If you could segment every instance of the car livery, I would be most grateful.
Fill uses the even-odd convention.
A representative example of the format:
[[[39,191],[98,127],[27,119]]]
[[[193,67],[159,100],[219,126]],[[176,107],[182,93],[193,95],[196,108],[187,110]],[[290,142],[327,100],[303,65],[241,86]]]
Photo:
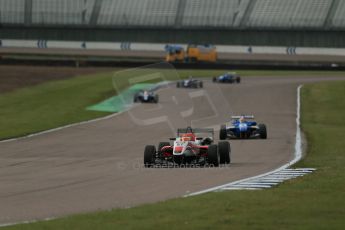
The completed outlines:
[[[191,77],[188,79],[182,80],[177,82],[176,85],[177,88],[203,88],[203,82],[200,80],[194,79]]]
[[[227,73],[226,73],[217,77],[213,77],[213,82],[226,83],[239,83],[241,82],[241,78],[237,73],[233,72],[229,72]]]
[[[265,124],[257,124],[257,122],[253,120],[255,116],[251,115],[243,115],[239,116],[232,116],[232,121],[228,124],[230,125],[221,125],[219,133],[219,137],[222,141],[228,138],[239,139],[259,138],[263,139],[267,139],[267,129]]]
[[[135,102],[139,102],[158,103],[159,100],[159,96],[152,91],[142,90],[141,90],[135,94],[134,97],[133,101]]]
[[[145,167],[151,167],[155,165],[177,165],[186,164],[190,165],[194,164],[219,166],[219,164],[230,164],[230,143],[226,141],[219,142],[218,145],[214,144],[213,145],[214,133],[213,129],[207,129],[197,128],[193,129],[190,127],[178,129],[176,138],[170,138],[170,142],[160,142],[157,149],[154,145],[146,145],[144,153],[144,161]]]

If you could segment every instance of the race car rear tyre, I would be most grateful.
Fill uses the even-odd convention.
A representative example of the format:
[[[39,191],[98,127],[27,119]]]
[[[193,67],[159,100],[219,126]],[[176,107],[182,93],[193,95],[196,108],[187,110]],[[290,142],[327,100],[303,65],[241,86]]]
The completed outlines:
[[[219,165],[219,157],[217,149],[217,145],[210,145],[208,148],[208,162],[210,165],[211,166],[218,167]]]
[[[241,82],[241,78],[239,77],[237,78],[236,79],[236,83],[240,83]]]
[[[138,98],[139,97],[135,96],[133,102],[134,100],[134,103],[138,102]]]
[[[229,164],[230,162],[230,154],[231,150],[230,147],[230,143],[227,141],[222,141],[218,143],[218,149],[220,160],[220,164]]]
[[[225,140],[227,138],[227,134],[226,125],[221,125],[219,135],[219,139],[221,140]]]
[[[260,124],[258,125],[259,129],[259,134],[261,139],[267,139],[267,132],[266,125],[262,124]]]
[[[199,85],[200,88],[203,88],[203,82],[200,82]]]
[[[155,146],[151,145],[147,145],[145,148],[144,155],[144,163],[145,167],[153,167],[155,162],[156,154],[156,150]]]
[[[162,147],[166,146],[170,146],[170,143],[168,142],[160,142],[158,146],[158,149],[157,150],[159,155],[160,155],[161,157],[162,153],[161,151]]]

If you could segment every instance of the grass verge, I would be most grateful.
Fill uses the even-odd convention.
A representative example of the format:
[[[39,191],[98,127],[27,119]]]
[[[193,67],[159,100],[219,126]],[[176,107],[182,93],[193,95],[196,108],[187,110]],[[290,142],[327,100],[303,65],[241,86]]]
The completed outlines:
[[[345,186],[345,151],[345,143],[342,137],[345,130],[345,92],[345,82],[336,82],[308,85],[302,89],[302,127],[307,136],[308,142],[308,155],[296,165],[300,167],[317,167],[317,171],[310,175],[286,182],[275,188],[261,191],[236,191],[216,193],[210,193],[193,197],[176,199],[163,202],[126,209],[118,209],[111,211],[77,215],[59,219],[9,227],[5,229],[91,229],[266,229],[343,229],[345,225],[345,200],[344,196]]]
[[[0,139],[22,136],[33,133],[49,129],[106,115],[105,113],[90,111],[85,111],[86,106],[104,99],[111,95],[113,90],[109,74],[97,74],[96,76],[78,77],[66,80],[53,81],[41,84],[36,86],[19,89],[13,92],[5,93],[0,95]]]
[[[31,87],[19,89],[9,93],[0,94],[0,140],[5,139],[22,136],[74,123],[101,117],[109,114],[109,113],[90,111],[85,110],[86,107],[97,103],[107,98],[116,94],[112,84],[112,77],[114,73],[112,72],[72,78],[67,80],[54,81]],[[317,72],[311,71],[237,71],[243,76],[290,76],[317,75],[326,76],[343,75],[343,72],[337,72],[321,71]],[[226,70],[179,70],[178,73],[182,79],[189,76],[202,77],[208,77],[220,75]],[[121,80],[117,81],[120,90],[128,86],[127,80],[133,72],[129,71],[121,74]],[[142,69],[143,73],[150,73],[153,71]],[[176,76],[173,74],[165,74],[168,76]],[[168,70],[159,70],[163,73]]]
[[[70,124],[88,120],[108,115],[110,113],[91,111],[87,111],[85,108],[117,94],[113,86],[112,78],[117,70],[113,72],[94,74],[87,76],[80,76],[65,80],[53,81],[30,87],[20,89],[7,93],[0,94],[0,140],[22,136]],[[119,91],[128,86],[128,80],[132,71],[120,73],[117,82]],[[197,71],[187,71],[180,74],[185,77],[192,73],[198,75]],[[210,73],[205,71],[201,71],[203,76]],[[153,72],[147,69],[142,71],[147,73]],[[211,74],[216,74],[221,73],[221,71],[215,71]]]

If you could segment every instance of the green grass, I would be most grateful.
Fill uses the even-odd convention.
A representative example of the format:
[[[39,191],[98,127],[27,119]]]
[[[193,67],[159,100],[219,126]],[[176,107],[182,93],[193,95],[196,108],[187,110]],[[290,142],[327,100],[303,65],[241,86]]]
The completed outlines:
[[[106,115],[105,113],[89,111],[85,111],[85,107],[108,97],[113,93],[110,74],[98,74],[97,76],[79,77],[66,80],[48,82],[37,86],[21,89],[0,95],[0,139],[20,136],[65,125]]]
[[[87,120],[107,115],[107,113],[91,111],[85,111],[86,107],[97,103],[107,98],[116,94],[112,84],[112,77],[114,73],[105,73],[88,76],[77,77],[70,79],[45,83],[37,86],[21,89],[8,93],[0,94],[0,140],[10,138],[27,135],[33,133],[69,124]],[[197,71],[185,70],[180,72],[182,76],[195,75],[208,76],[221,73],[223,71]],[[119,72],[120,83],[119,88],[121,89],[127,86],[125,80],[131,76],[132,71]]]
[[[296,165],[300,167],[316,167],[318,170],[312,174],[298,179],[288,181],[275,188],[261,191],[236,191],[216,193],[210,193],[194,197],[174,199],[163,202],[126,209],[116,209],[112,211],[87,214],[82,214],[54,220],[14,226],[5,229],[92,229],[265,229],[344,229],[345,223],[345,200],[344,196],[345,186],[345,143],[343,138],[345,130],[345,82],[327,83],[308,85],[302,89],[302,126],[308,140],[308,155]]]
[[[108,115],[109,113],[90,111],[85,110],[86,107],[95,104],[116,94],[116,92],[113,86],[112,78],[118,70],[113,72],[96,74],[88,76],[81,76],[70,79],[50,82],[31,87],[19,89],[9,93],[0,94],[0,140],[5,139],[22,136],[78,122],[92,119]],[[133,71],[126,71],[117,73],[116,83],[120,91],[128,86],[127,79],[132,76]],[[163,70],[168,80],[175,77],[172,72]],[[154,70],[147,69],[140,71],[144,74],[150,74]],[[186,77],[189,72],[181,74]]]
[[[92,119],[108,115],[108,113],[91,111],[84,110],[85,108],[116,94],[112,84],[112,77],[114,73],[102,73],[89,76],[82,76],[64,80],[45,83],[34,87],[19,89],[10,93],[0,94],[0,140],[16,137],[23,136],[45,130],[54,128],[69,124]],[[316,72],[312,71],[237,71],[243,76],[279,76],[290,75],[294,76],[301,75],[339,76],[344,75],[344,72],[326,71],[320,71]],[[138,69],[121,72],[117,74],[117,83],[120,90],[128,86],[127,79],[133,76],[133,73],[150,74],[158,71],[151,69]],[[225,70],[181,70],[177,73],[183,78],[190,76],[203,77],[207,77],[216,76],[225,72]],[[168,70],[158,70],[164,74],[167,80],[176,80],[176,75],[174,71]]]

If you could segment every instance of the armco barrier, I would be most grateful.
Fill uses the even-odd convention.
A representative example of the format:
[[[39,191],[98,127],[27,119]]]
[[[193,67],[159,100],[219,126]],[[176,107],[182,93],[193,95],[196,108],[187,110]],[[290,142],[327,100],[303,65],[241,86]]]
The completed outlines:
[[[99,42],[77,41],[64,41],[42,40],[17,40],[1,39],[0,37],[0,46],[7,48],[52,48],[75,49],[93,49],[102,50],[143,51],[164,51],[165,43],[134,43],[126,41],[122,42]],[[274,54],[284,54],[293,55],[297,54],[302,55],[334,55],[345,56],[345,48],[326,48],[304,47],[281,47],[259,46],[238,46],[220,45],[216,45],[218,53],[231,53]],[[186,48],[188,44],[179,44],[185,48]]]

